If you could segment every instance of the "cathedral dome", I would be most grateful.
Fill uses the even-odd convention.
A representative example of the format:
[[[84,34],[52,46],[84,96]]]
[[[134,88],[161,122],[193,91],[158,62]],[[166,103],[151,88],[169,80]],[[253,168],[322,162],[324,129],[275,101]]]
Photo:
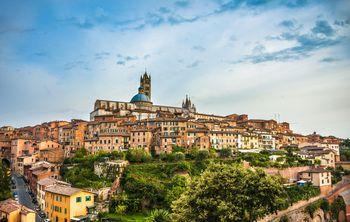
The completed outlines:
[[[134,96],[132,98],[130,102],[132,103],[139,102],[150,102],[150,99],[146,95],[142,93],[139,93]]]

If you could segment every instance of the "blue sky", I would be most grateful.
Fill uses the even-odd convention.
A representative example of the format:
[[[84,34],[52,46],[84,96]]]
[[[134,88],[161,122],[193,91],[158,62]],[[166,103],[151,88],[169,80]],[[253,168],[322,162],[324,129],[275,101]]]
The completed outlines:
[[[152,75],[152,99],[155,104],[180,105],[185,94],[189,94],[200,112],[227,115],[233,113],[247,113],[252,118],[270,119],[279,114],[281,121],[289,121],[296,132],[309,133],[316,132],[350,138],[350,1],[288,0],[273,1],[263,0],[207,0],[189,1],[185,0],[171,1],[91,1],[26,1],[6,0],[0,2],[0,125],[24,126],[52,120],[78,118],[88,119],[96,99],[105,99],[127,101],[137,92],[139,76],[145,69]]]

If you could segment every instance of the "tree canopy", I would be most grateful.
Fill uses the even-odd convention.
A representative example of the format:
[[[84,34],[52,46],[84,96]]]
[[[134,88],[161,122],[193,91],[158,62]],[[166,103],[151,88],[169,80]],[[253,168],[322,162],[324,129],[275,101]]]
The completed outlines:
[[[10,182],[10,171],[9,167],[5,164],[2,163],[2,161],[0,161],[0,201],[11,197]]]
[[[172,216],[173,221],[254,221],[267,214],[275,212],[284,205],[286,193],[285,193],[279,178],[267,175],[265,172],[259,169],[254,170],[245,169],[241,166],[235,164],[233,165],[213,163],[199,176],[192,181],[185,192],[181,195],[179,199],[173,202],[172,207],[173,212]]]

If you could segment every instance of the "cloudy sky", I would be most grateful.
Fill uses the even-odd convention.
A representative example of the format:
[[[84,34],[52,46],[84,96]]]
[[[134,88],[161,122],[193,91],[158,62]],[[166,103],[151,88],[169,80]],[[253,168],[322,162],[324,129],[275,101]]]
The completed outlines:
[[[170,105],[180,105],[185,95],[189,94],[200,112],[227,115],[233,113],[246,113],[252,118],[272,119],[279,115],[279,121],[288,121],[296,132],[309,133],[316,132],[350,138],[350,0],[331,0],[327,1],[287,0],[272,1],[264,0],[230,0],[167,1],[145,0],[111,1],[92,0],[58,1],[30,1],[2,0],[0,7],[0,125],[24,126],[52,120],[78,118],[88,119],[96,99],[127,101],[137,92],[139,76],[146,68],[152,77],[152,99],[155,104]]]

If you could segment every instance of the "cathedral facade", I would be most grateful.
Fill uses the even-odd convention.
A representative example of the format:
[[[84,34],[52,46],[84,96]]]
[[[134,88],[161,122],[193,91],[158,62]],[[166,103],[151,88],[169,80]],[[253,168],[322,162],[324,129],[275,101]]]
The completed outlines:
[[[180,117],[194,117],[196,113],[196,108],[189,97],[187,96],[183,102],[181,107],[166,106],[158,105],[154,105],[151,99],[151,77],[146,71],[140,78],[140,85],[138,89],[138,93],[131,98],[130,102],[115,101],[103,100],[96,100],[94,106],[94,110],[90,114],[90,120],[93,121],[96,117],[101,116],[112,115],[120,117],[131,116],[136,116],[137,120],[147,119],[159,117],[163,116]]]

